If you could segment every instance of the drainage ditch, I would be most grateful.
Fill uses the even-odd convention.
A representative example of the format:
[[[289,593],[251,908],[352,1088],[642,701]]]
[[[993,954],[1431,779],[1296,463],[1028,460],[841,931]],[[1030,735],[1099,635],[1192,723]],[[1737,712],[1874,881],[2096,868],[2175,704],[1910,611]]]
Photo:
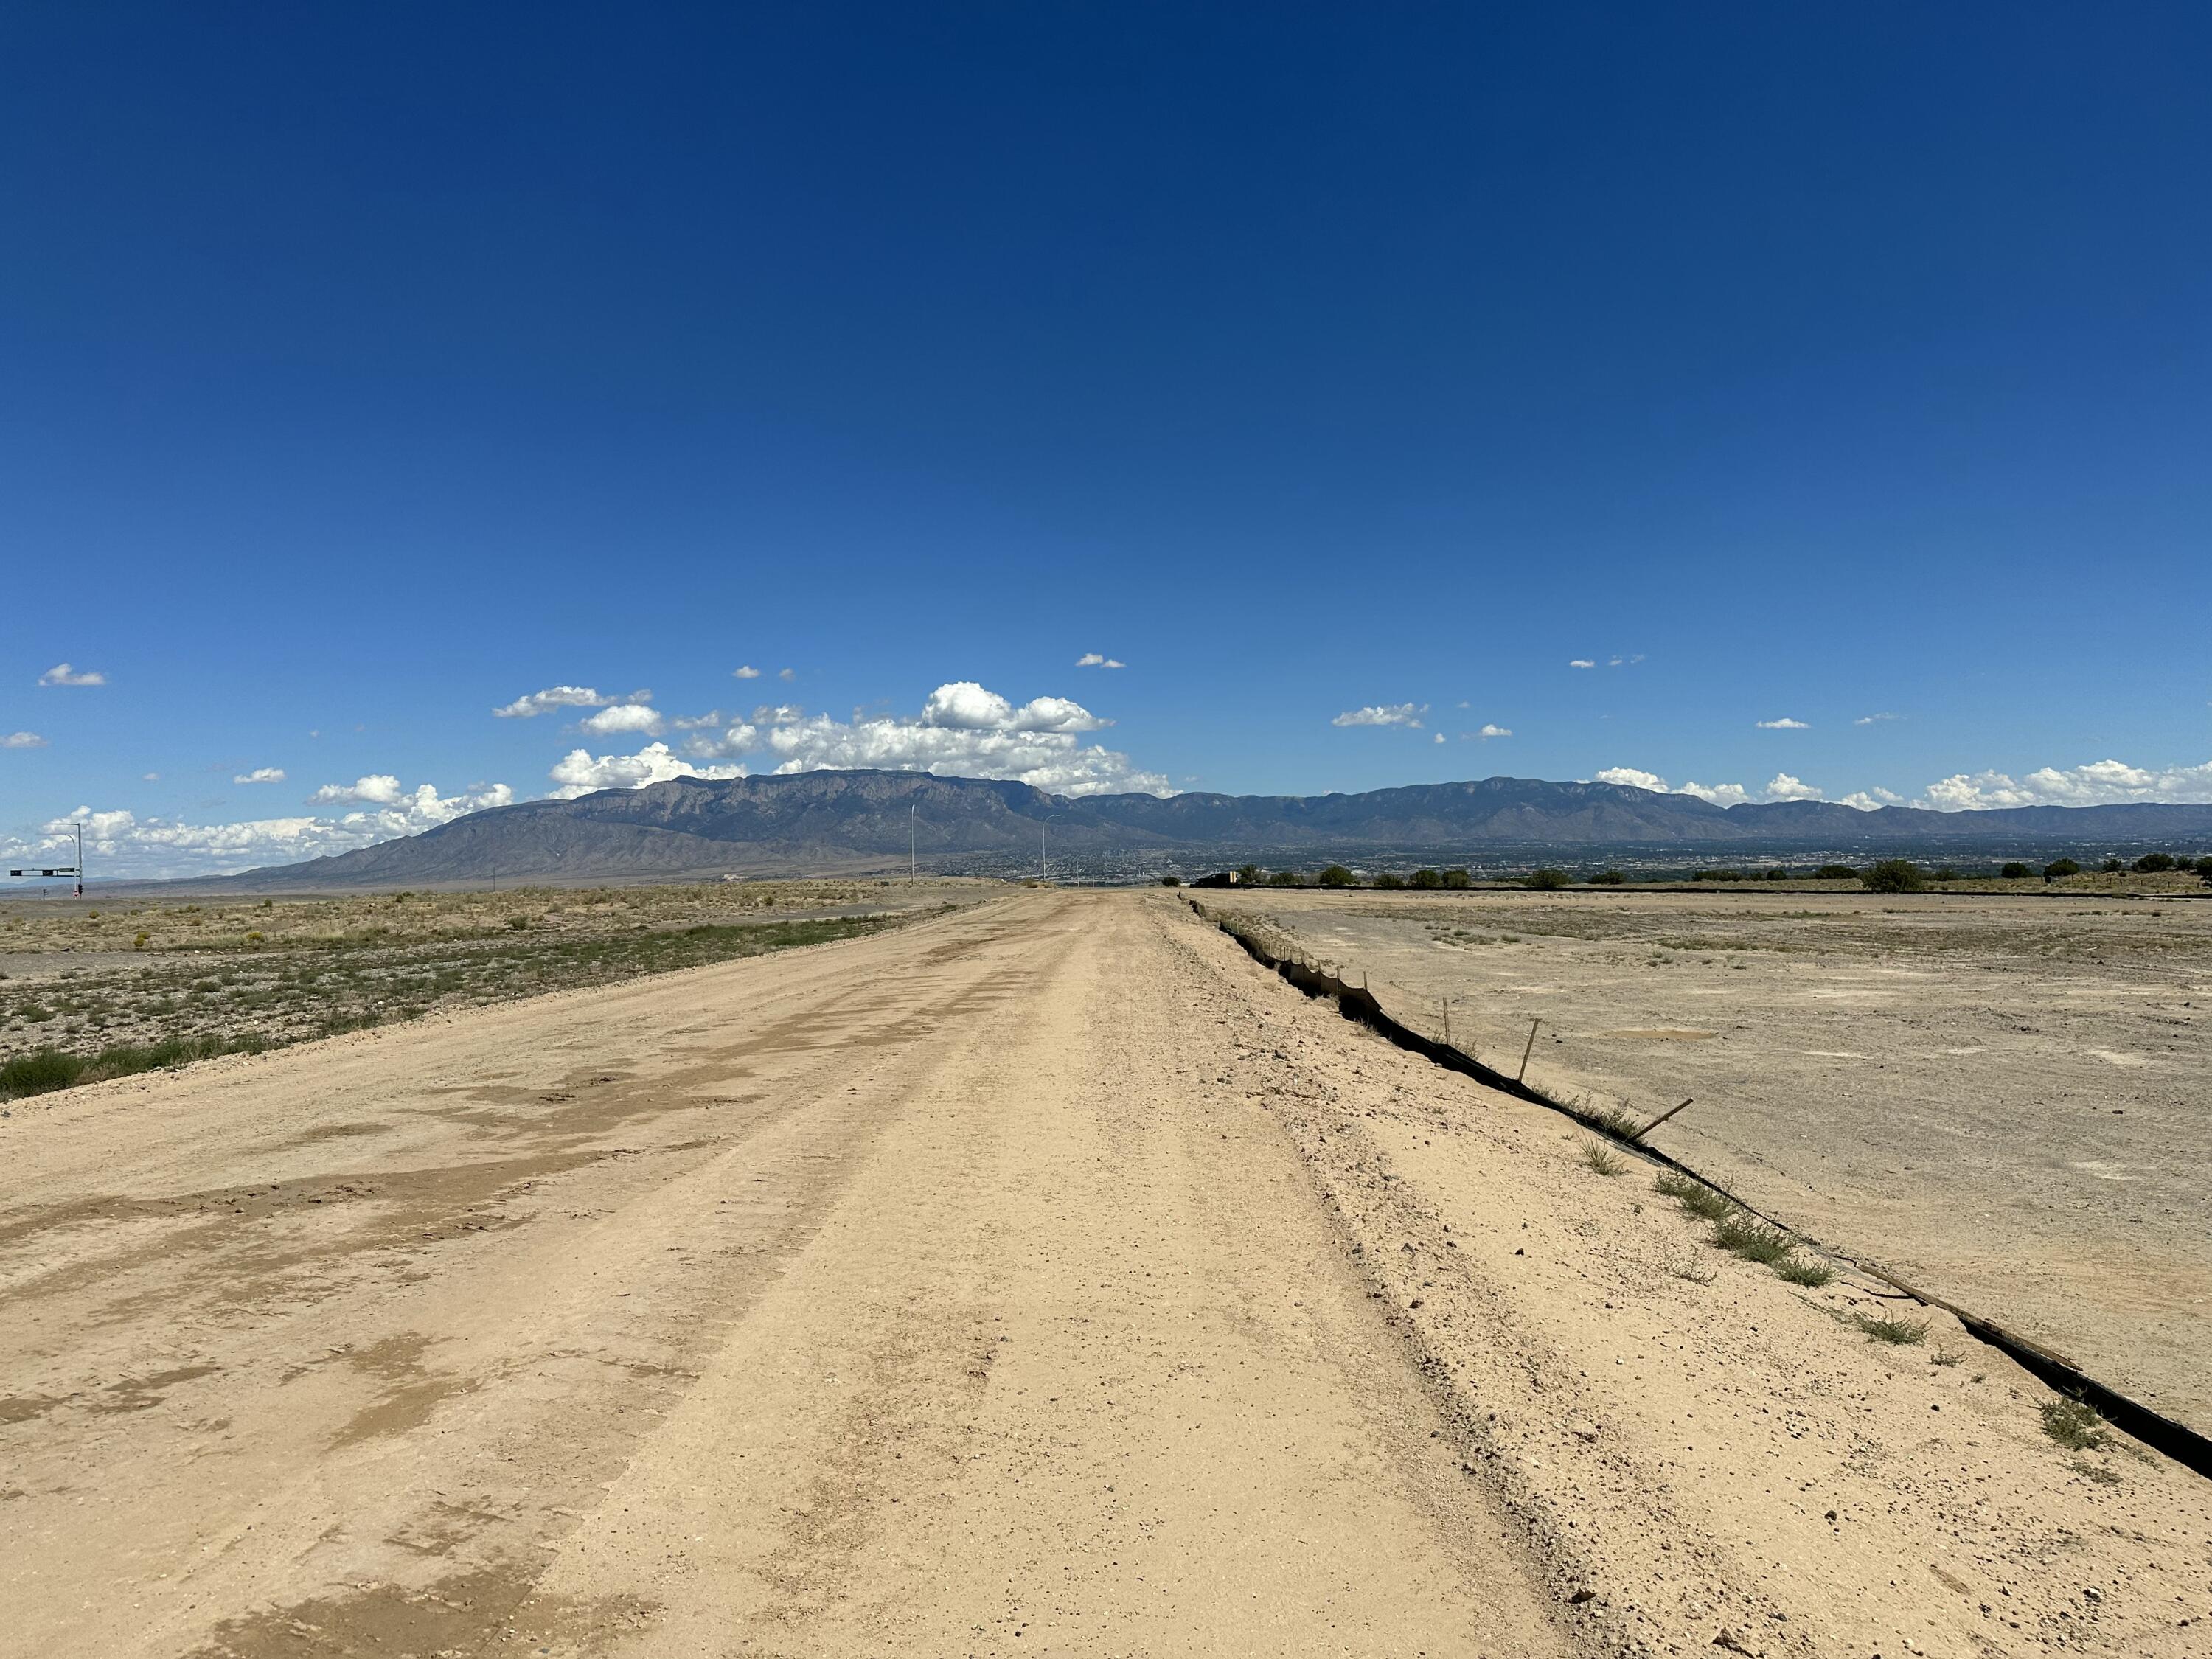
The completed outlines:
[[[1842,1261],[1919,1304],[1952,1314],[1973,1337],[2003,1352],[2053,1389],[2087,1403],[2115,1427],[2203,1476],[2212,1479],[2212,1439],[2099,1381],[2072,1361],[1991,1319],[1900,1279],[1880,1266],[1820,1242],[1759,1209],[1680,1161],[1640,1141],[1632,1141],[1589,1113],[1482,1063],[1465,1052],[1421,1034],[1393,1018],[1371,993],[1299,957],[1279,956],[1258,936],[1209,911],[1194,897],[1186,901],[1196,915],[1218,927],[1255,958],[1310,997],[1334,1000],[1345,1018],[1365,1025],[1395,1045],[1513,1097],[1563,1115],[1586,1129],[1652,1162],[1695,1179],[1744,1211],[1817,1252]]]

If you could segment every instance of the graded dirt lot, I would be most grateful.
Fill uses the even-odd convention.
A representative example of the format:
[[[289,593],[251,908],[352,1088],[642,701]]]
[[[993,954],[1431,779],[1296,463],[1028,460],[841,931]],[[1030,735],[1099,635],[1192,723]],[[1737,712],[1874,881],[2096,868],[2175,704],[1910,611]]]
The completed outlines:
[[[1556,1097],[1626,1101],[1647,1116],[1691,1097],[1697,1103],[1656,1133],[1654,1143],[1791,1225],[2022,1332],[2167,1414],[2212,1431],[2212,901],[1637,894],[1207,895],[1208,902],[1265,916],[1310,951],[1364,975],[1387,1008],[1427,1034],[1439,1035],[1449,997],[1455,1044],[1510,1073],[1517,1069],[1532,1018],[1542,1020],[1528,1079]]]
[[[2212,1484],[2105,1434],[2062,1449],[2039,1425],[2050,1394],[1937,1315],[1910,1345],[1869,1342],[1851,1316],[1897,1307],[1849,1277],[1809,1290],[1708,1249],[1638,1172],[1595,1174],[1560,1121],[1397,1051],[1291,989],[1165,894],[1031,892],[859,939],[503,1006],[35,1097],[0,1127],[8,1182],[0,1217],[0,1653],[44,1656],[1135,1654],[2188,1654],[2212,1646]]]

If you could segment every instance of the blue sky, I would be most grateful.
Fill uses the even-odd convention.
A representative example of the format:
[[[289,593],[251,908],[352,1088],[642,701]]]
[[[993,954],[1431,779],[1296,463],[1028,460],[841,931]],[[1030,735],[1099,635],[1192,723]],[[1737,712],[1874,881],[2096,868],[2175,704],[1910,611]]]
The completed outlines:
[[[0,15],[0,837],[83,808],[113,870],[219,868],[329,850],[489,801],[695,769],[884,760],[1092,787],[1307,793],[1504,773],[1949,804],[2212,796],[2212,105],[2201,95],[2212,16],[2202,5],[1510,8],[1102,5],[178,8],[49,3]],[[597,694],[528,717],[491,711],[561,685]]]

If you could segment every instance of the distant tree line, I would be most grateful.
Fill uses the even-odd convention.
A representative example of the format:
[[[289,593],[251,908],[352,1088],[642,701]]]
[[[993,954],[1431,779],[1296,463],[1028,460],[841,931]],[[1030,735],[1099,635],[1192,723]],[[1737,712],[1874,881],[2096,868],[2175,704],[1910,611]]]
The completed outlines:
[[[1191,884],[1194,886],[1346,889],[1362,887],[1380,890],[1465,890],[1475,881],[1468,867],[1419,868],[1404,875],[1387,870],[1365,877],[1336,862],[1310,874],[1290,867],[1269,871],[1249,862],[1233,872],[1203,878]],[[1865,891],[1911,892],[1967,878],[1948,864],[1929,871],[1911,860],[1893,857],[1863,867],[1831,862],[1802,872],[1780,865],[1752,871],[1727,868],[1698,869],[1688,878],[1699,883],[1731,883],[1755,879],[1775,882],[1808,878],[1826,881],[1858,881]],[[2096,866],[2100,872],[2195,873],[2212,885],[2212,854],[2196,856],[2155,852],[2143,854],[2130,864],[2108,857]],[[2061,857],[2037,869],[2018,860],[2004,863],[1996,873],[2007,880],[2033,879],[2039,873],[2045,883],[2083,873],[2085,866],[2075,859]],[[1555,890],[1575,885],[1577,878],[1562,868],[1544,866],[1509,879],[1528,889]],[[1591,886],[1618,886],[1630,879],[1621,870],[1609,868],[1579,878]],[[1680,881],[1676,872],[1656,872],[1646,878],[1655,881]],[[1162,877],[1164,885],[1182,885],[1179,877]]]

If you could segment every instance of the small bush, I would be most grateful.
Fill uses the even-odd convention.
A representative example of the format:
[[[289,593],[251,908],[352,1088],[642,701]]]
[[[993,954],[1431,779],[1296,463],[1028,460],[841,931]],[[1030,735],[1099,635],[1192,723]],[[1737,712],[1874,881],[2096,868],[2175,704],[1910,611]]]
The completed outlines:
[[[1741,1212],[1733,1211],[1715,1221],[1714,1243],[1741,1257],[1768,1266],[1778,1266],[1794,1255],[1794,1243],[1786,1233]]]
[[[1448,889],[1462,890],[1470,888],[1472,884],[1470,872],[1463,867],[1447,868],[1443,873],[1443,886]],[[2212,873],[2212,860],[2207,860],[2206,864],[2208,873]]]
[[[1609,1177],[1617,1176],[1627,1171],[1627,1163],[1601,1141],[1588,1139],[1582,1143],[1579,1152],[1580,1159],[1586,1168],[1601,1176]]]
[[[2196,860],[2193,867],[2197,874],[2209,879],[2212,879],[2212,855],[2201,856]]]
[[[1173,874],[1170,874],[1160,877],[1160,884],[1165,887],[1171,888],[1180,887],[1182,884],[1180,877]]]
[[[1708,869],[1695,872],[1692,879],[1699,882],[1736,882],[1743,879],[1742,872],[1730,869]]]
[[[1722,1194],[1680,1171],[1670,1170],[1663,1171],[1655,1181],[1654,1190],[1662,1195],[1673,1198],[1686,1212],[1700,1218],[1715,1221],[1734,1212],[1734,1205]]]
[[[1593,875],[1588,878],[1590,885],[1615,885],[1626,884],[1626,878],[1623,872],[1616,869],[1609,869]]]
[[[1666,1268],[1671,1276],[1699,1285],[1711,1285],[1717,1275],[1693,1255],[1669,1260]]]
[[[1869,1340],[1894,1346],[1917,1345],[1924,1340],[1929,1327],[1925,1322],[1916,1322],[1899,1316],[1884,1315],[1876,1316],[1857,1316],[1853,1322]]]
[[[1860,878],[1865,890],[1875,892],[1896,893],[1925,890],[1928,879],[1918,866],[1909,860],[1893,859],[1877,862]]]
[[[2043,1432],[2059,1444],[2073,1450],[2099,1449],[2109,1444],[2111,1437],[2103,1418],[2082,1401],[2063,1397],[2044,1401],[2039,1407]]]
[[[1356,878],[1351,871],[1340,864],[1332,864],[1320,872],[1316,880],[1319,885],[1328,888],[1349,888],[1357,884]]]
[[[1957,870],[1949,866],[1942,866],[1931,873],[1929,879],[1938,882],[1954,882],[1960,878]]]
[[[2082,867],[2078,862],[2069,858],[2062,858],[2047,864],[2042,873],[2046,880],[2060,878],[2081,874]]]
[[[1565,872],[1558,868],[1547,866],[1533,871],[1522,878],[1522,884],[1530,890],[1555,890],[1565,888],[1570,884],[1570,878]]]
[[[1820,866],[1815,874],[1817,878],[1826,880],[1849,880],[1860,878],[1860,872],[1851,866],[1842,864],[1832,863]]]
[[[1834,1270],[1826,1263],[1815,1259],[1793,1256],[1775,1265],[1775,1272],[1787,1282],[1812,1288],[1824,1287],[1834,1279]]]
[[[1414,872],[1408,880],[1408,886],[1413,889],[1426,890],[1439,890],[1443,886],[1442,873],[1437,870],[1424,867]]]
[[[1378,874],[1373,878],[1372,884],[1375,889],[1385,890],[1402,890],[1406,885],[1404,878],[1393,872],[1385,872]]]
[[[2030,866],[2019,861],[2008,861],[2002,866],[1999,873],[2002,878],[2008,879],[2018,879],[2031,877],[2033,873]]]
[[[2101,873],[2121,873],[2124,868],[2122,861],[2116,858],[2109,858],[2100,861],[2098,867]]]
[[[2172,870],[2177,862],[2172,855],[2160,852],[2144,854],[2134,861],[2132,868],[2139,873],[2160,873]]]
[[[1285,869],[1273,872],[1267,878],[1266,885],[1276,888],[1296,888],[1304,884],[1297,872],[1292,870]]]
[[[1783,881],[1790,878],[1790,872],[1784,866],[1776,866],[1767,870],[1765,873],[1765,878],[1771,881]]]

